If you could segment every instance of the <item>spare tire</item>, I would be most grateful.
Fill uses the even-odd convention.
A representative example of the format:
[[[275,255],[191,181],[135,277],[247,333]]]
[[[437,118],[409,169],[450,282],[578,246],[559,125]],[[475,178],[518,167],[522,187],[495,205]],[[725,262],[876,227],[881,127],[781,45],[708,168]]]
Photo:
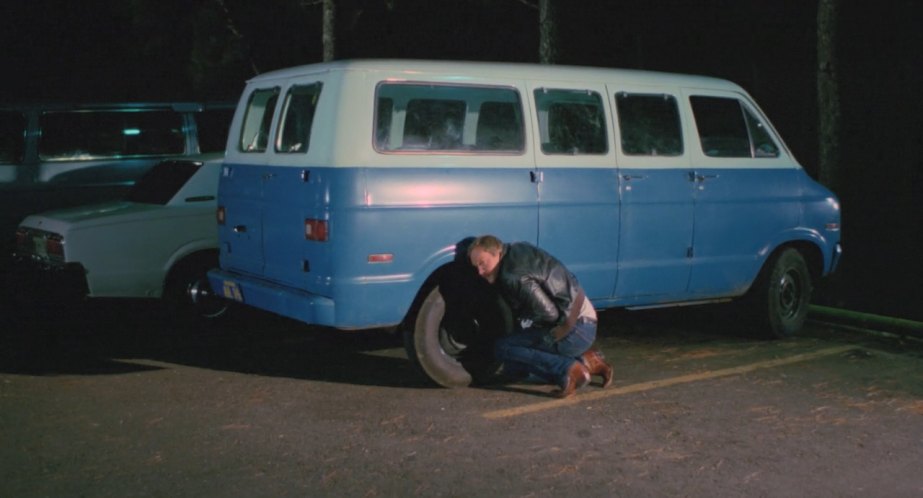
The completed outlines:
[[[497,371],[499,366],[493,356],[493,342],[499,335],[507,333],[512,329],[512,319],[508,308],[499,296],[491,292],[470,296],[469,306],[459,306],[446,299],[438,285],[430,290],[419,308],[412,328],[407,327],[404,334],[405,346],[408,356],[427,377],[440,386],[454,388],[488,381]]]

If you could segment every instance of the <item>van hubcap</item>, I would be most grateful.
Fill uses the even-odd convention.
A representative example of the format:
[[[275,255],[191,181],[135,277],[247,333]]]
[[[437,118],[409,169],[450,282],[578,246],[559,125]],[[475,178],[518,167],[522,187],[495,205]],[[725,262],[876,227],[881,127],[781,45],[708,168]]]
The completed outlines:
[[[782,277],[779,283],[779,305],[781,317],[787,319],[795,317],[799,313],[801,306],[802,292],[802,284],[799,277],[795,271],[788,271]]]

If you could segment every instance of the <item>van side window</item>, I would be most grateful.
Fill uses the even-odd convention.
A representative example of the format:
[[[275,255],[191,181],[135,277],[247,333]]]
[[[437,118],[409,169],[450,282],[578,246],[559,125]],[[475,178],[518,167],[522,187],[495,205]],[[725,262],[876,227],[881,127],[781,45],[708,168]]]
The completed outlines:
[[[680,119],[676,98],[665,94],[633,94],[621,92],[616,94],[616,105],[621,137],[622,152],[627,155],[678,156],[684,152]]]
[[[9,111],[0,112],[0,163],[7,164],[18,164],[22,162],[24,154],[24,144],[26,128],[26,121],[25,117],[21,112]]]
[[[404,147],[434,150],[458,150],[462,148],[462,136],[466,110],[466,102],[461,100],[413,99],[407,103],[403,143]]]
[[[706,96],[692,96],[690,99],[703,151],[706,155],[714,157],[777,157],[780,151],[762,122],[736,99]]]
[[[315,112],[322,87],[321,83],[293,86],[286,95],[276,146],[276,150],[282,152],[295,152],[306,153],[309,146],[310,136]]]
[[[763,123],[748,109],[743,108],[745,115],[751,140],[753,145],[753,156],[758,158],[761,157],[778,157],[779,153],[779,149]]]
[[[518,92],[509,88],[473,86],[439,85],[411,83],[383,83],[378,86],[375,125],[375,148],[380,152],[415,151],[437,152],[512,153],[522,152],[524,148],[524,128],[522,107]]]
[[[40,116],[41,134],[38,153],[42,160],[73,160],[101,158],[182,154],[185,150],[185,140],[182,115],[171,111],[80,111],[48,112]]]
[[[485,102],[481,105],[476,135],[476,148],[480,150],[501,151],[522,151],[524,144],[522,130],[522,120],[518,103],[506,102]]]
[[[241,131],[239,146],[242,152],[265,152],[269,141],[269,134],[274,110],[280,91],[278,87],[255,90],[250,96],[245,113]]]
[[[607,134],[601,97],[598,93],[587,90],[560,90],[543,88],[535,90],[534,94],[539,120],[542,151],[547,154],[604,154],[608,151]]]
[[[375,138],[376,136],[375,147],[378,150],[386,150],[390,149],[391,124],[393,117],[394,102],[392,98],[378,97],[376,113]]]

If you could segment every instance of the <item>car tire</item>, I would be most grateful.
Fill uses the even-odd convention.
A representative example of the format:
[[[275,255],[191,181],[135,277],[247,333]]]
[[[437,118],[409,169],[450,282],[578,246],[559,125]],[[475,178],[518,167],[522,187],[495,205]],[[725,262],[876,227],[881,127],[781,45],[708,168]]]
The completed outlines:
[[[771,338],[788,338],[800,331],[806,319],[813,288],[812,277],[805,260],[799,251],[793,248],[785,248],[775,254],[768,262],[757,281],[750,304],[754,308],[757,328],[764,336]]]
[[[165,285],[164,297],[174,316],[183,319],[201,320],[208,322],[223,319],[228,313],[232,303],[212,292],[206,273],[218,265],[217,258],[207,254],[185,259],[172,269]]]

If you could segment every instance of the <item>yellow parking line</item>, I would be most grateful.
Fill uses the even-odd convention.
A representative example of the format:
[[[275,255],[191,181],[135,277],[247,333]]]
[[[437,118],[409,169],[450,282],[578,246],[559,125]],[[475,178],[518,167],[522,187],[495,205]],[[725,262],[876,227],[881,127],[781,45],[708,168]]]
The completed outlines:
[[[661,388],[687,383],[735,375],[740,375],[758,370],[776,367],[833,355],[856,349],[856,345],[834,347],[788,357],[765,361],[724,369],[702,372],[607,389],[576,395],[565,399],[542,402],[506,409],[487,412],[482,415],[488,419],[500,419],[523,415],[615,396]]]

